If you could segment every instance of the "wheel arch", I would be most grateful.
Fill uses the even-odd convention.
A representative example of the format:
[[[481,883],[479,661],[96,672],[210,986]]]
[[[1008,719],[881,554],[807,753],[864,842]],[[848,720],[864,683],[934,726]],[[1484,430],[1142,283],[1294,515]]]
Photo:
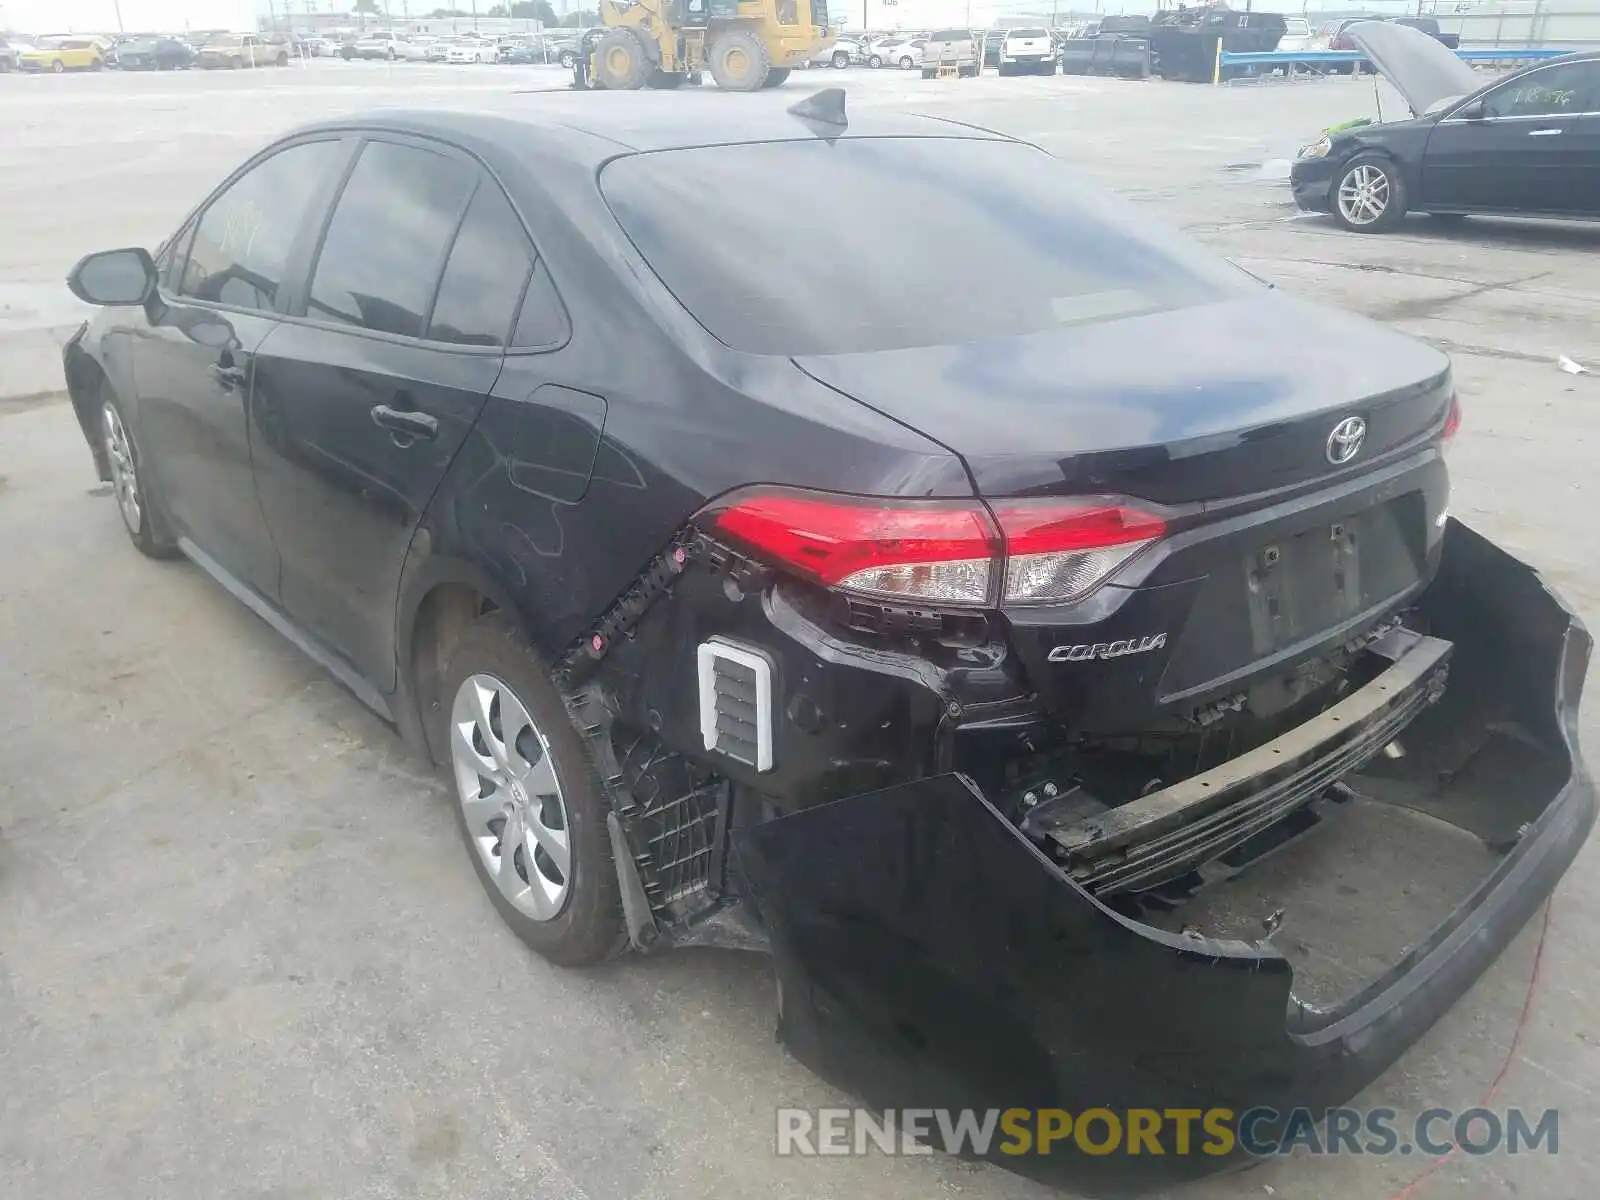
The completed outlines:
[[[440,701],[438,682],[453,639],[473,621],[495,611],[507,613],[542,652],[547,652],[533,623],[525,620],[508,587],[478,565],[452,556],[419,555],[415,540],[402,577],[397,603],[396,652],[398,684],[395,711],[403,736],[434,762],[440,762],[444,748],[432,745],[430,713]],[[417,540],[428,536],[423,530]]]
[[[101,388],[110,382],[104,367],[95,356],[85,349],[81,339],[69,344],[63,356],[65,380],[68,394],[81,429],[92,453],[98,478],[103,482],[111,481],[110,463],[97,407]]]

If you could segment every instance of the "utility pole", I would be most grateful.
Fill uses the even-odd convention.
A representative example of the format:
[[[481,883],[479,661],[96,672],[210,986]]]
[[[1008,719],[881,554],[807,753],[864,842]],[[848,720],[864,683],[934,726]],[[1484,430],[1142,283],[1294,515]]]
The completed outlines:
[[[122,15],[120,11],[120,0],[113,0],[113,5],[118,27],[119,34],[125,32]]]
[[[477,34],[479,29],[478,25],[477,0],[472,0],[472,14],[474,34]]]

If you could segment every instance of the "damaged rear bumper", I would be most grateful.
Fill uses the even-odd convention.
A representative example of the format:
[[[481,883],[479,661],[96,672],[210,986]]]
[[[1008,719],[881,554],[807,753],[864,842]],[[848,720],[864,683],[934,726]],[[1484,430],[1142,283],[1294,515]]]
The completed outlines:
[[[1326,1107],[1343,1103],[1380,1074],[1467,990],[1548,896],[1580,848],[1596,816],[1594,791],[1577,749],[1576,716],[1591,643],[1580,623],[1532,570],[1452,521],[1438,577],[1418,604],[1432,635],[1454,645],[1446,694],[1408,725],[1405,757],[1375,759],[1347,785],[1451,821],[1505,853],[1431,933],[1337,1004],[1319,1008],[1296,997],[1292,966],[1273,946],[1163,931],[1113,910],[1048,858],[964,777],[950,774],[847,799],[743,830],[735,838],[736,865],[769,930],[782,992],[781,1034],[797,1057],[875,1107],[898,1109],[1226,1109]],[[1232,1160],[1208,1155],[1085,1155],[1063,1141],[1050,1154],[992,1155],[998,1165],[1056,1183],[1123,1187],[1211,1173]]]

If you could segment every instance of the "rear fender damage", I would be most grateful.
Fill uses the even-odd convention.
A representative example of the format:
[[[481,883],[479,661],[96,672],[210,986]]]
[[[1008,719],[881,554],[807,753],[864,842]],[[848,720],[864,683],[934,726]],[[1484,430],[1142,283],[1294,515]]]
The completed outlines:
[[[802,1061],[879,1109],[1066,1109],[1324,1107],[1345,1102],[1386,1068],[1466,991],[1546,898],[1580,848],[1595,818],[1594,790],[1577,750],[1576,715],[1591,644],[1581,624],[1534,571],[1452,520],[1439,573],[1418,605],[1432,635],[1455,643],[1446,695],[1413,722],[1402,759],[1379,758],[1349,785],[1443,817],[1506,852],[1442,923],[1391,966],[1334,1006],[1319,1008],[1296,998],[1291,964],[1271,945],[1164,931],[1119,914],[1070,879],[962,775],[948,774],[848,798],[735,832],[735,867],[770,933],[781,990],[780,1035]],[[1085,1156],[1062,1142],[1050,1155],[992,1156],[996,1164],[1049,1182],[1118,1187],[1208,1174],[1231,1160],[1204,1155]]]

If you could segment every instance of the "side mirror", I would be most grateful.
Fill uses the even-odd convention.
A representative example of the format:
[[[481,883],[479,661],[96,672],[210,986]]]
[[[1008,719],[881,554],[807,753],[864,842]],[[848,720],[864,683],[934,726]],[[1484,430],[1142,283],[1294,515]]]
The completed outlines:
[[[155,292],[157,285],[157,272],[149,252],[142,248],[123,248],[92,253],[80,260],[68,275],[67,284],[72,293],[80,299],[95,305],[133,305],[145,303]]]
[[[1480,121],[1485,119],[1485,109],[1483,101],[1478,99],[1458,109],[1452,114],[1452,118],[1468,121]]]

